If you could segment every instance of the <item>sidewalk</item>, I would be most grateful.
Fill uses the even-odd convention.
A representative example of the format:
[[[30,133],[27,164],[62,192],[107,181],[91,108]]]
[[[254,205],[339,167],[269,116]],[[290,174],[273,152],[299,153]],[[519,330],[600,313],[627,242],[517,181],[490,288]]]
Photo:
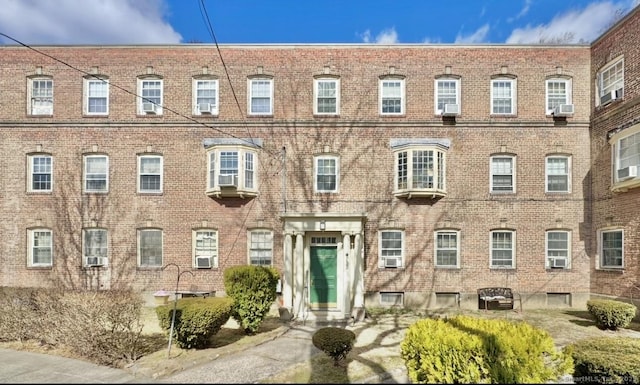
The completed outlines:
[[[267,382],[284,371],[296,369],[309,376],[313,375],[312,357],[323,353],[312,344],[312,335],[322,324],[306,323],[284,323],[278,328],[261,335],[250,344],[202,350],[191,354],[177,353],[178,357],[167,358],[163,355],[154,361],[139,361],[125,369],[116,369],[97,365],[83,361],[51,355],[4,349],[0,349],[0,383],[248,383]],[[379,361],[389,361],[397,354],[396,350],[403,331],[395,322],[370,324],[364,322],[347,327],[355,331],[360,329],[354,350],[360,349],[361,355],[351,363],[362,365],[355,361],[362,361],[380,367]],[[396,363],[379,374],[373,374],[365,370],[365,377],[352,377],[350,363],[349,380],[360,383],[409,383],[405,369]],[[384,340],[386,347],[377,346]]]

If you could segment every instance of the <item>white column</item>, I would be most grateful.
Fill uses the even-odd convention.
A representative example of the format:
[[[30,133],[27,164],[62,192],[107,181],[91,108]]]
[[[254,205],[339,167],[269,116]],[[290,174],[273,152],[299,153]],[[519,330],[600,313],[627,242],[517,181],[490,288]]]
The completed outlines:
[[[293,274],[294,270],[293,261],[293,241],[291,233],[286,233],[284,239],[284,261],[282,281],[282,289],[283,307],[287,308],[289,312],[292,310],[293,302]]]
[[[350,234],[343,233],[342,251],[344,256],[344,264],[345,262],[344,270],[342,290],[341,294],[343,299],[344,308],[343,310],[345,315],[350,314],[351,309],[351,305],[353,302],[353,290],[351,290],[354,276],[353,272],[354,270],[354,262],[351,247],[351,239]]]
[[[359,233],[355,234],[354,243],[354,251],[353,249],[354,256],[353,260],[355,265],[354,268],[354,309],[356,312],[352,312],[356,320],[364,319],[364,261],[362,251],[362,235]]]
[[[293,313],[298,317],[303,317],[305,311],[306,301],[306,296],[308,296],[308,288],[304,291],[305,285],[309,285],[306,281],[306,275],[304,263],[303,234],[301,233],[296,234],[295,251],[293,256],[295,280],[294,293],[294,304]]]

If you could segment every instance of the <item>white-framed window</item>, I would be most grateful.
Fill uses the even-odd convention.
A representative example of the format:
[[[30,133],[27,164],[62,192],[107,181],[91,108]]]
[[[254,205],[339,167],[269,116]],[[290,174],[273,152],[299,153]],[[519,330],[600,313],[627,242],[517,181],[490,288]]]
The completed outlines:
[[[496,115],[516,115],[516,80],[511,78],[497,78],[491,80],[491,114]]]
[[[219,107],[219,83],[218,79],[193,79],[193,107],[194,105],[193,114],[196,115],[218,115]]]
[[[490,176],[490,193],[515,193],[515,156],[509,155],[496,155],[491,157],[490,162],[491,163],[490,168],[491,175]]]
[[[315,181],[314,186],[316,192],[331,192],[333,193],[338,192],[339,178],[339,157],[335,156],[321,155],[323,156],[316,156],[314,162],[314,179]]]
[[[515,231],[509,230],[493,230],[490,235],[490,268],[515,268],[515,235],[516,235]]]
[[[620,268],[624,268],[624,231],[621,229],[598,230],[598,239],[599,253],[598,268],[612,268],[616,269]]]
[[[42,228],[28,229],[28,243],[29,247],[28,252],[28,266],[33,267],[51,267],[53,264],[53,233],[51,229]]]
[[[455,268],[460,266],[459,259],[460,251],[459,236],[460,232],[456,230],[439,230],[434,232],[435,258],[435,267],[442,267]]]
[[[53,115],[53,79],[50,77],[32,77],[28,79],[28,92],[29,96],[28,105],[28,113],[31,115]]]
[[[249,115],[273,115],[273,106],[274,86],[273,79],[265,78],[255,78],[253,79],[249,79],[248,83],[249,89]]]
[[[445,105],[450,105],[447,110],[454,111],[452,110],[458,111],[454,114],[460,114],[460,80],[451,78],[435,79],[434,95],[435,107],[434,105],[436,115],[442,115],[445,111]]]
[[[163,157],[160,155],[138,155],[138,193],[162,193],[163,189]]]
[[[219,191],[224,188],[226,192],[234,191],[233,192],[251,195],[257,193],[257,174],[256,176],[257,153],[253,147],[238,145],[219,145],[210,148],[207,153],[208,161],[208,170],[207,191]]]
[[[545,191],[555,193],[569,193],[571,190],[571,157],[564,155],[551,155],[546,157],[546,163],[545,170],[546,180]]]
[[[109,172],[109,160],[107,155],[84,155],[84,173],[83,177],[84,185],[84,193],[104,193],[108,192]]]
[[[53,156],[46,154],[33,154],[28,156],[28,179],[27,192],[37,192],[48,193],[52,191],[53,185]]]
[[[394,195],[398,197],[425,196],[446,196],[446,155],[450,144],[447,140],[417,139],[391,139],[391,147],[394,152]]]
[[[405,113],[404,109],[405,101],[405,80],[398,78],[385,78],[380,80],[379,85],[380,111],[380,115],[401,115]]]
[[[380,298],[380,306],[403,306],[403,292],[379,292]]]
[[[159,229],[140,229],[138,232],[138,262],[140,267],[163,267],[163,232]]]
[[[570,249],[571,241],[571,232],[564,230],[548,230],[546,233],[546,268],[570,268],[570,257],[571,253]]]
[[[546,114],[550,115],[554,112],[554,108],[558,106],[572,104],[572,83],[570,79],[560,78],[551,78],[546,80]]]
[[[195,268],[218,268],[218,231],[211,229],[199,229],[193,231],[193,263]]]
[[[249,236],[249,261],[250,265],[256,265],[271,266],[273,263],[273,231],[264,229],[260,230],[251,230]]]
[[[83,230],[83,266],[87,267],[94,266],[103,266],[107,264],[108,252],[108,233],[106,229],[98,228],[88,228]]]
[[[163,80],[159,78],[152,78],[150,79],[138,79],[138,95],[141,95],[138,99],[138,114],[141,115],[153,114],[157,115],[161,115],[163,111]]]
[[[109,80],[105,78],[90,77],[84,79],[84,93],[85,97],[84,102],[84,113],[87,115],[109,115]]]
[[[319,115],[339,115],[340,97],[340,80],[333,78],[319,78],[314,80],[314,114]]]
[[[604,105],[616,99],[622,98],[624,93],[624,59],[621,57],[612,61],[603,67],[597,74],[597,81],[596,86],[598,93],[598,98],[596,101],[596,105]]]
[[[379,266],[383,268],[396,268],[403,267],[404,247],[404,231],[400,230],[381,230],[379,233]]]
[[[640,123],[620,131],[612,135],[609,142],[612,147],[612,179],[613,183],[619,185],[621,184],[626,188],[619,191],[626,191],[626,189],[640,186]]]

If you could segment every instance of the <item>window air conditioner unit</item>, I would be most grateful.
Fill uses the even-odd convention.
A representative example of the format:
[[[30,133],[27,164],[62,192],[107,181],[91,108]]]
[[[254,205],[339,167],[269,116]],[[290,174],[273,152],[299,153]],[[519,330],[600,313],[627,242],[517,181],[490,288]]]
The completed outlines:
[[[211,268],[211,264],[212,258],[211,256],[197,256],[196,259],[196,267],[199,268]]]
[[[550,258],[550,267],[555,268],[565,268],[566,266],[566,259],[564,258]]]
[[[219,176],[218,185],[221,187],[237,187],[237,184],[238,180],[237,175],[231,174],[222,174],[220,175]]]
[[[460,109],[458,104],[444,104],[444,108],[442,114],[444,116],[454,116],[459,114]]]
[[[638,167],[639,166],[635,165],[634,166],[630,166],[623,168],[617,170],[617,174],[618,178],[619,181],[633,178],[638,177]]]
[[[103,257],[87,257],[86,260],[86,266],[91,267],[97,267],[104,266],[105,262],[105,258]]]
[[[562,104],[555,106],[553,110],[553,115],[556,116],[565,116],[572,115],[574,112],[574,105],[572,104]]]
[[[620,88],[606,94],[602,96],[601,97],[601,104],[604,105],[609,103],[617,99],[622,98],[623,94],[623,90],[624,89]]]
[[[199,103],[198,105],[199,111],[200,113],[205,114],[210,114],[211,112],[211,104],[209,103]]]
[[[143,112],[148,113],[155,113],[156,111],[156,107],[154,103],[148,103],[146,102],[142,104],[142,106]]]
[[[387,257],[386,259],[385,257],[384,267],[399,267],[399,259],[395,257]]]

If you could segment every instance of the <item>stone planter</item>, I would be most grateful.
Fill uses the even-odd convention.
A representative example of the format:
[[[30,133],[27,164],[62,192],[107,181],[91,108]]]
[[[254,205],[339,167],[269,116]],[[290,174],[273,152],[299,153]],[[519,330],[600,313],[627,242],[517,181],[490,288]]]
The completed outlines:
[[[155,303],[158,306],[164,305],[168,304],[168,300],[170,295],[170,293],[163,290],[161,290],[154,293]]]

